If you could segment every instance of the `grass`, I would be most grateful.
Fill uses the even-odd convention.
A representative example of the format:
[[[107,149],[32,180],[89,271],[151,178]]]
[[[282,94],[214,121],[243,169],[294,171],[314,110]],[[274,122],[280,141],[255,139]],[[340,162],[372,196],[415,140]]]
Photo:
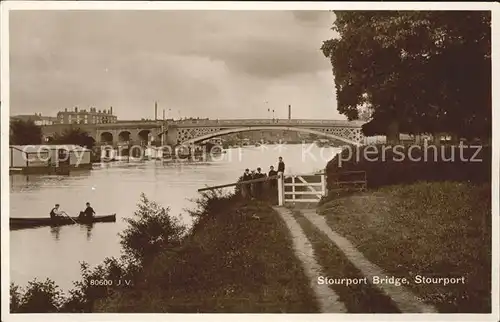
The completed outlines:
[[[294,217],[300,225],[313,247],[316,259],[323,268],[323,276],[333,278],[364,278],[363,274],[355,268],[342,252],[328,238],[303,216],[300,211],[292,210]],[[390,298],[383,294],[370,283],[345,286],[347,285],[329,285],[339,296],[341,301],[345,304],[349,313],[398,313],[400,312]]]
[[[195,313],[199,312],[212,313],[218,312],[231,313],[307,313],[318,312],[318,307],[308,280],[304,273],[301,263],[295,256],[290,235],[286,226],[277,213],[267,204],[256,201],[226,200],[218,212],[202,218],[179,249],[165,249],[145,271],[142,282],[132,287],[114,295],[99,304],[96,308],[98,312],[156,312]]]
[[[325,216],[329,225],[335,230],[347,238],[371,261],[397,277],[408,277],[412,282],[416,275],[431,277],[465,277],[465,284],[444,285],[410,283],[409,287],[425,301],[435,305],[440,312],[453,313],[486,313],[491,311],[491,187],[487,184],[475,185],[469,183],[439,182],[430,183],[422,182],[409,185],[389,186],[375,190],[323,202],[318,209],[319,214]]]

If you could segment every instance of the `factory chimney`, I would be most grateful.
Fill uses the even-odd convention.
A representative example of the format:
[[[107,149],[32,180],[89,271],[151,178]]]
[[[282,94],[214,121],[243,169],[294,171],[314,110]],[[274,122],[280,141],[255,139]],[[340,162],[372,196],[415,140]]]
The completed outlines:
[[[157,121],[157,103],[155,100],[155,121]]]
[[[291,120],[291,105],[288,105],[288,120]]]

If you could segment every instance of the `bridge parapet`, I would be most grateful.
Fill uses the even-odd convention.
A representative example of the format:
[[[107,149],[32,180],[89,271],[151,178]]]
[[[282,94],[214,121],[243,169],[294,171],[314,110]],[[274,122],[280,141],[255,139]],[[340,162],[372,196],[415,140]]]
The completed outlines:
[[[284,119],[226,119],[222,120],[192,120],[176,121],[167,124],[179,127],[213,126],[241,126],[264,125],[306,125],[336,126],[351,127],[359,127],[366,122],[360,121],[332,120],[299,119],[290,119],[292,120]]]

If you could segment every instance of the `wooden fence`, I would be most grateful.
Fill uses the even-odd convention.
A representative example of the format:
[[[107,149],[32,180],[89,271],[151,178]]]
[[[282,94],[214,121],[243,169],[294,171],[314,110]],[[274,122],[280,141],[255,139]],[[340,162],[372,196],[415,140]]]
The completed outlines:
[[[241,185],[245,185],[277,179],[278,205],[282,206],[286,203],[307,202],[318,202],[322,197],[327,195],[329,191],[350,190],[357,190],[362,191],[366,190],[367,186],[366,171],[347,171],[335,174],[330,178],[331,187],[327,190],[327,179],[325,173],[307,174],[296,174],[284,175],[280,173],[276,176],[267,177],[256,179],[215,186],[202,188],[198,189],[198,192],[206,191]]]

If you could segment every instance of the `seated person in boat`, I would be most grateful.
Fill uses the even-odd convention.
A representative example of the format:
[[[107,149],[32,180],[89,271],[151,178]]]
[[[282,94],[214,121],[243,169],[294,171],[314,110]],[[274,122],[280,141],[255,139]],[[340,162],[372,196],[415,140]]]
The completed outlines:
[[[55,204],[55,206],[50,212],[50,217],[51,219],[55,219],[59,217],[63,217],[66,213],[65,212],[60,210],[59,208],[60,206],[59,204]]]
[[[87,202],[86,205],[86,209],[83,211],[81,211],[79,217],[82,218],[92,218],[95,214],[95,212],[93,208],[91,207],[89,202]]]

